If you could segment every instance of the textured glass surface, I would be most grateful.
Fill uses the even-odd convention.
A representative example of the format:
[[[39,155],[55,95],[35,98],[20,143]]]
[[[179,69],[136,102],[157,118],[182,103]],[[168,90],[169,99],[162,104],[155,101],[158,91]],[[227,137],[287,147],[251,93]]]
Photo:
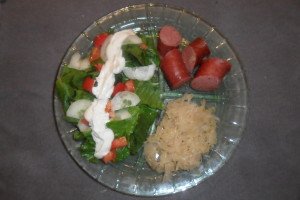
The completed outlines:
[[[208,177],[214,174],[229,158],[233,150],[239,141],[245,126],[247,109],[247,88],[244,74],[240,62],[232,49],[224,37],[213,27],[199,17],[185,10],[164,5],[152,4],[145,4],[126,7],[111,13],[97,20],[82,33],[78,37],[71,46],[64,57],[60,67],[60,69],[69,62],[70,58],[74,53],[79,51],[82,55],[86,55],[91,48],[93,37],[99,33],[111,28],[115,29],[116,31],[131,28],[138,32],[142,32],[150,34],[155,38],[155,33],[159,30],[161,26],[168,24],[175,26],[180,31],[187,42],[192,40],[198,36],[205,38],[213,55],[227,60],[232,64],[232,68],[229,74],[225,78],[220,88],[213,92],[201,92],[193,90],[187,86],[171,92],[163,77],[160,73],[160,84],[163,91],[161,96],[165,102],[179,97],[186,92],[194,94],[194,100],[199,102],[202,99],[206,99],[208,106],[216,106],[216,114],[219,119],[217,130],[217,143],[212,150],[208,154],[204,156],[203,161],[200,167],[191,171],[176,172],[168,182],[162,182],[163,175],[151,170],[145,161],[142,150],[137,156],[131,156],[123,162],[115,164],[105,165],[103,163],[95,164],[91,164],[81,157],[78,149],[79,143],[72,140],[72,133],[75,129],[75,127],[64,121],[62,107],[56,96],[54,96],[54,107],[56,120],[59,133],[68,151],[81,168],[99,182],[117,191],[133,195],[150,196],[159,196],[183,191],[196,185]]]

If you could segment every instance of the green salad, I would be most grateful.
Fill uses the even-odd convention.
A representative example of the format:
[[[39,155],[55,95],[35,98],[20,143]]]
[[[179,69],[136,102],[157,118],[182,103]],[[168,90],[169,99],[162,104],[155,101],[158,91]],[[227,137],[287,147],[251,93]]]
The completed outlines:
[[[63,67],[56,82],[56,93],[62,104],[65,115],[65,120],[77,127],[77,130],[73,134],[73,139],[81,143],[79,150],[82,156],[90,162],[96,163],[101,160],[105,163],[116,162],[126,159],[128,156],[137,154],[149,134],[151,128],[163,107],[163,103],[160,98],[160,89],[158,81],[158,69],[160,60],[155,46],[153,38],[147,35],[137,35],[131,29],[114,33],[108,32],[99,34],[94,38],[93,45],[88,57],[84,58],[78,53],[74,53],[70,60],[69,64]],[[113,83],[112,87],[108,86]]]

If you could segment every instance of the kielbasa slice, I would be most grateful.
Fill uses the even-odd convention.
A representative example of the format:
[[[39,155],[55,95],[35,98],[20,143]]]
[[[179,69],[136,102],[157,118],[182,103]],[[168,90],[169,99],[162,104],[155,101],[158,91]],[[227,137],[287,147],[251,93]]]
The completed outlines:
[[[191,87],[194,89],[204,91],[211,91],[217,89],[222,81],[223,77],[229,72],[231,68],[231,64],[227,61],[219,58],[209,58],[205,60],[204,60],[199,69],[195,75],[193,80],[191,82]]]
[[[191,79],[190,75],[185,66],[182,59],[181,52],[177,49],[173,49],[166,54],[162,61],[162,63],[161,68],[168,83],[171,89],[175,89],[178,88],[187,82]]]
[[[186,47],[184,49],[182,53],[183,60],[185,64],[186,67],[191,74],[196,65],[201,63],[202,59],[209,56],[210,55],[210,51],[208,46],[204,39],[203,40],[200,36],[193,41]]]
[[[164,26],[160,29],[159,34],[157,49],[161,56],[163,56],[169,51],[173,49],[178,47],[182,39],[182,38],[181,34],[177,31],[175,27],[167,25],[165,26]]]

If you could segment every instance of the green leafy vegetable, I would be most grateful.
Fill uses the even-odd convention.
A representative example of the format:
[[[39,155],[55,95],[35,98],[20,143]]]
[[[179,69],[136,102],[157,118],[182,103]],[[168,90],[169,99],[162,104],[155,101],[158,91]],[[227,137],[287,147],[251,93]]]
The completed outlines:
[[[149,65],[153,63],[157,66],[161,65],[160,64],[160,59],[156,50],[155,49],[147,48],[148,49],[144,52],[143,57],[145,65]]]
[[[93,95],[90,93],[83,90],[76,90],[75,92],[75,96],[73,100],[75,101],[81,99],[85,99],[93,101],[94,97],[95,99],[94,95]]]
[[[127,44],[122,46],[123,54],[124,55],[126,56],[125,59],[126,60],[127,60],[126,57],[127,57],[129,61],[130,60],[133,58],[129,59],[127,56],[133,56],[137,61],[140,65],[144,63],[142,55],[143,53],[143,51],[138,44]]]
[[[113,120],[107,123],[106,124],[107,127],[111,129],[114,133],[115,137],[119,137],[126,136],[127,140],[129,138],[131,133],[133,132],[138,120],[140,112],[140,110],[139,106],[133,106],[135,107],[130,107],[129,106],[128,111],[131,115],[131,117],[127,119],[121,120]]]
[[[157,83],[153,83],[150,81],[137,81],[136,79],[135,84],[135,92],[139,97],[141,101],[141,104],[145,104],[152,108],[158,109],[162,109],[163,107],[163,103],[161,99],[160,98],[160,89],[158,84]]]
[[[88,160],[89,162],[93,163],[97,163],[100,161],[94,156],[95,148],[95,143],[92,137],[91,131],[82,133],[80,131],[79,134],[77,131],[73,133],[73,138],[78,141],[82,141],[82,142],[79,148],[81,156]]]
[[[123,54],[124,58],[125,56],[126,63],[126,67],[134,67],[145,66],[149,65],[153,63],[157,66],[159,66],[160,61],[157,50],[148,46],[147,47],[146,49],[142,49],[139,44],[128,44],[122,46]]]
[[[74,125],[77,125],[79,121],[79,119],[71,117],[65,116],[64,119],[68,122]]]
[[[117,148],[116,151],[116,162],[122,161],[126,159],[130,154],[129,148],[128,147],[124,147],[122,148]]]
[[[149,129],[154,122],[159,112],[158,110],[151,108],[145,105],[138,105],[140,106],[129,107],[128,110],[131,115],[133,115],[129,118],[124,120],[114,120],[107,123],[106,126],[111,129],[114,133],[115,137],[119,137],[126,136],[127,140],[129,143],[128,147],[131,154],[136,154],[146,139],[149,132]]]
[[[68,84],[63,82],[64,81],[60,78],[58,78],[56,82],[56,90],[58,97],[62,103],[63,105],[64,110],[66,113],[66,111],[69,107],[71,103],[73,96],[74,98],[75,93],[74,89]]]
[[[84,79],[84,78],[88,76],[88,73],[85,71],[83,71],[67,67],[64,67],[61,76],[61,78],[64,83],[69,84],[69,85],[79,89],[83,88],[82,87],[82,83]]]
[[[147,45],[147,47],[152,49],[156,49],[156,45],[155,44],[156,38],[154,36],[142,34],[137,35],[142,39],[143,43]]]
[[[123,83],[127,81],[128,80],[130,80],[123,74],[125,73],[118,73],[120,74],[115,74],[115,81],[116,83],[123,82]]]
[[[73,139],[76,141],[82,141],[86,138],[85,137],[83,133],[79,131],[75,131],[73,134]]]
[[[136,126],[134,131],[133,132],[130,136],[129,141],[129,149],[131,154],[133,155],[137,154],[138,151],[141,147],[145,141],[149,133],[150,128],[154,122],[158,115],[159,111],[149,107],[145,105],[140,105],[140,110],[141,110],[138,122],[137,121],[137,126]]]
[[[93,100],[94,96],[93,95],[82,90],[82,83],[84,79],[88,76],[94,78],[98,76],[99,72],[95,71],[95,69],[91,68],[86,71],[83,71],[71,68],[64,66],[61,73],[60,77],[57,79],[56,84],[56,90],[58,97],[62,103],[65,112],[73,101],[80,99],[86,99]]]

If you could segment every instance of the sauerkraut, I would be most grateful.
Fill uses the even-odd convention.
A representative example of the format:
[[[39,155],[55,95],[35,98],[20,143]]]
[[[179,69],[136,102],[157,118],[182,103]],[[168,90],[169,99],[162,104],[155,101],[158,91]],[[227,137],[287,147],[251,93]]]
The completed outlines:
[[[195,103],[191,102],[192,96],[191,94],[187,94],[182,97],[173,101],[171,101],[167,104],[165,114],[158,127],[155,134],[149,136],[144,146],[144,153],[146,160],[150,167],[158,172],[164,172],[164,180],[169,179],[172,172],[179,170],[190,170],[199,167],[203,154],[207,154],[216,142],[216,119],[213,108],[205,109],[205,101],[201,102],[200,106]]]

